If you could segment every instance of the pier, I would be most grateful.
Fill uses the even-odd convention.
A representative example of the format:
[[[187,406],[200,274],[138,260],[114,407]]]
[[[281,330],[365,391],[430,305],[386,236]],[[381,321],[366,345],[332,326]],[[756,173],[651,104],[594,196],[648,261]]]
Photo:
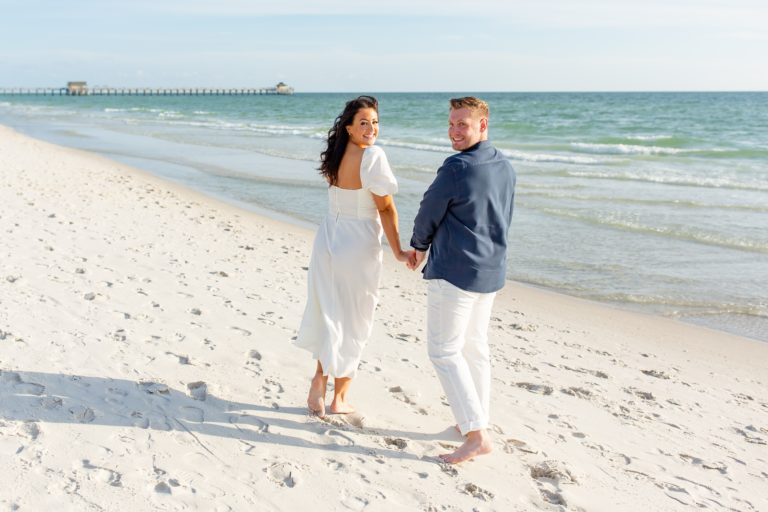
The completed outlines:
[[[67,87],[44,87],[32,88],[20,87],[0,88],[0,95],[27,95],[50,96],[234,96],[257,95],[291,95],[295,92],[293,88],[282,82],[273,87],[259,88],[199,88],[193,87],[181,88],[160,88],[88,86],[86,82],[68,82]]]

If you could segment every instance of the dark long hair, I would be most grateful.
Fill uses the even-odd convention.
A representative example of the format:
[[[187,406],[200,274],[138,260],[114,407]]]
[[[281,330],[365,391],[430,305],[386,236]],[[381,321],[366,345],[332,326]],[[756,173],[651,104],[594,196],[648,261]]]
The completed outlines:
[[[326,149],[320,154],[320,174],[326,178],[330,185],[335,185],[338,179],[338,173],[339,167],[349,140],[349,136],[346,127],[352,124],[354,117],[359,110],[365,108],[373,108],[378,114],[378,102],[376,98],[372,96],[360,96],[347,102],[343,111],[335,120],[333,125],[328,132]]]

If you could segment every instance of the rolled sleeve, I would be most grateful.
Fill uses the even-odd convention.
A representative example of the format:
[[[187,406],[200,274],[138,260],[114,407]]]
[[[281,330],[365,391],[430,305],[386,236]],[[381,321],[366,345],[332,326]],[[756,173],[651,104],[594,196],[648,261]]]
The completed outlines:
[[[456,193],[456,188],[452,166],[443,166],[438,171],[435,179],[425,193],[421,202],[414,224],[413,234],[410,245],[420,251],[426,251],[430,246],[436,231],[446,214]]]

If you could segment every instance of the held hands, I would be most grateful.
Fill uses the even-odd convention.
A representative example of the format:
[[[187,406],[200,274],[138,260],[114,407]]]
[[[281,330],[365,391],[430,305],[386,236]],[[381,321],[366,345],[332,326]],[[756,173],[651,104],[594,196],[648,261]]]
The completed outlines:
[[[427,253],[422,251],[416,250],[411,250],[407,252],[414,254],[413,257],[409,259],[406,263],[407,267],[411,270],[414,270],[420,266],[423,262]]]
[[[408,269],[413,270],[419,267],[424,260],[427,253],[413,249],[405,251],[401,251],[397,254],[395,256],[398,261],[405,263]]]
[[[395,256],[398,261],[405,263],[408,268],[413,270],[414,267],[411,266],[415,264],[416,259],[415,252],[417,251],[410,249],[412,250],[402,251],[402,250],[397,254]]]

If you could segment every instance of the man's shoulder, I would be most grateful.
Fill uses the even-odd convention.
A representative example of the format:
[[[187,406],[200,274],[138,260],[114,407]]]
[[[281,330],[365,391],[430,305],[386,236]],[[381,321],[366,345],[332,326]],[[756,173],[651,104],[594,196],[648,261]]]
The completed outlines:
[[[462,168],[498,161],[511,165],[505,155],[488,141],[482,141],[478,147],[473,150],[460,152],[450,156],[443,163],[444,166],[452,166]]]
[[[445,170],[449,170],[454,171],[459,170],[465,167],[467,164],[467,160],[462,158],[463,153],[457,153],[452,155],[445,159],[443,163],[437,171],[440,172]]]

